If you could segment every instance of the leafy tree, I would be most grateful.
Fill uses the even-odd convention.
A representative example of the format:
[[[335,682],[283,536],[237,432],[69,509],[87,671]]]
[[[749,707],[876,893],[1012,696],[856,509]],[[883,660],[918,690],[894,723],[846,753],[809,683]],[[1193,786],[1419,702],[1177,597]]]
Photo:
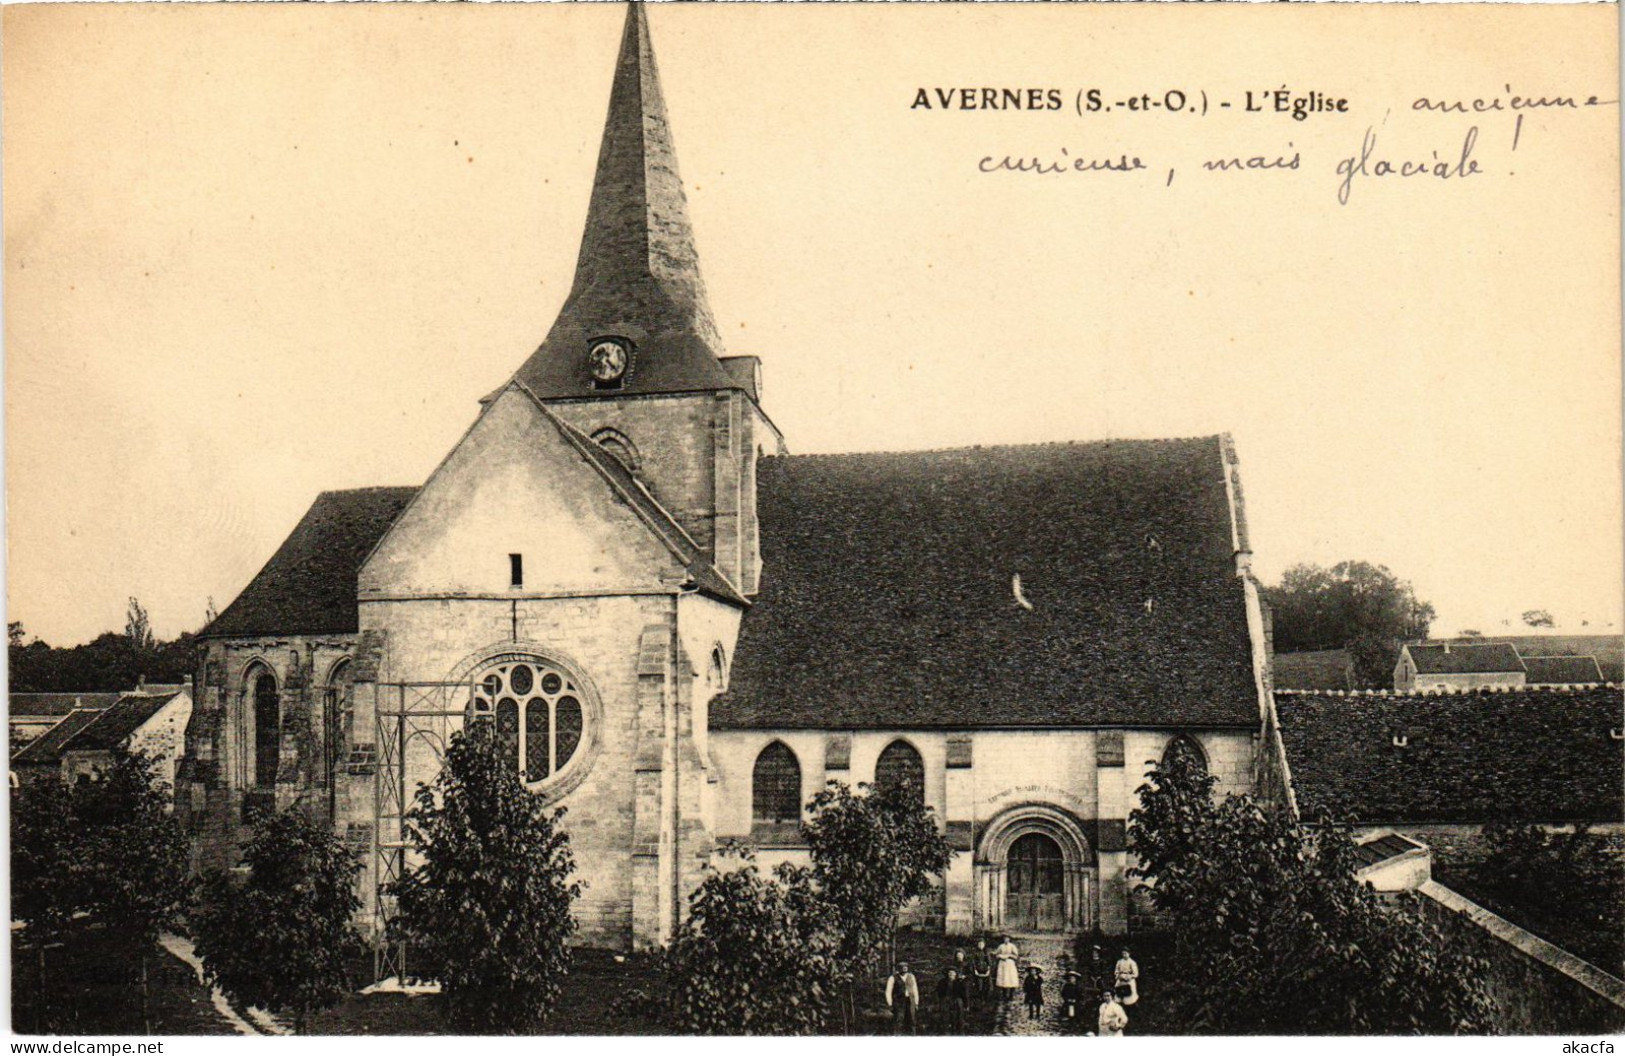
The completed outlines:
[[[43,780],[24,791],[14,789],[11,794],[11,919],[24,924],[20,939],[34,950],[39,992],[38,1007],[44,1012],[49,1012],[45,992],[47,948],[64,940],[72,928],[73,914],[84,905],[85,864],[78,849],[78,830],[71,815],[71,806],[65,788],[56,780]],[[38,1029],[49,1029],[50,1023],[41,1023]]]
[[[1549,611],[1541,609],[1525,611],[1521,617],[1522,622],[1532,628],[1552,628],[1556,625],[1553,617]]]
[[[570,910],[583,885],[570,879],[575,867],[566,835],[558,825],[563,810],[550,810],[522,784],[514,767],[500,752],[487,722],[453,734],[444,767],[432,785],[420,785],[406,823],[406,834],[422,861],[388,891],[397,899],[397,916],[391,922],[391,939],[409,942],[426,958],[441,986],[447,1016],[458,1030],[479,1033],[517,1033],[533,1029],[551,1011],[571,962],[567,941],[576,928]]]
[[[837,952],[850,984],[864,971],[873,969],[881,949],[892,947],[900,913],[909,902],[933,892],[933,877],[941,877],[955,853],[937,827],[933,810],[924,804],[918,787],[905,783],[875,788],[863,785],[858,795],[841,782],[832,782],[809,803],[809,817],[803,829],[810,851],[812,876],[838,935]],[[849,988],[846,1015],[852,1012],[853,996]]]
[[[1175,947],[1167,978],[1178,981],[1166,991],[1171,1016],[1201,1033],[1338,1034],[1473,1032],[1488,1028],[1490,1009],[1483,964],[1451,947],[1434,927],[1408,908],[1391,907],[1355,878],[1354,846],[1346,828],[1328,823],[1307,831],[1282,810],[1267,807],[1246,795],[1213,802],[1211,780],[1177,752],[1153,769],[1130,820],[1130,848],[1140,861],[1133,874],[1149,880],[1152,903],[1169,916]]]
[[[711,872],[689,898],[687,917],[665,956],[663,1017],[671,1030],[691,1034],[801,1035],[824,1032],[845,975],[828,913],[807,869],[781,864],[770,877],[761,874],[746,852],[744,867]]]
[[[1463,629],[1458,632],[1458,637],[1473,639],[1483,638],[1484,636],[1480,630],[1474,629]]]
[[[1625,940],[1619,921],[1619,907],[1625,904],[1625,866],[1605,835],[1594,833],[1584,823],[1567,832],[1550,832],[1538,825],[1491,822],[1482,830],[1488,852],[1476,871],[1477,879],[1493,902],[1507,904],[1509,913],[1546,938],[1551,939],[1617,974],[1625,957]]]
[[[25,643],[14,632],[8,650],[10,684],[13,692],[113,692],[131,689],[141,679],[151,682],[178,683],[195,670],[196,636],[188,631],[170,642],[154,641],[148,650],[138,650],[127,633],[106,632],[89,643],[71,647],[54,647],[37,638]]]
[[[191,917],[197,949],[211,983],[239,1003],[293,1016],[295,1031],[303,1035],[309,1013],[335,1005],[350,989],[349,965],[365,953],[365,945],[353,922],[361,903],[354,886],[362,864],[332,831],[315,823],[297,806],[260,818],[244,851],[245,878],[218,871],[205,876],[200,900]]]
[[[1357,682],[1365,688],[1389,684],[1401,641],[1425,638],[1436,612],[1431,605],[1418,599],[1410,582],[1400,580],[1385,567],[1361,561],[1343,561],[1328,569],[1304,563],[1287,569],[1280,584],[1263,592],[1274,613],[1274,642],[1279,652],[1348,648]]]
[[[147,612],[136,597],[130,596],[128,603],[125,630],[125,634],[132,646],[138,653],[150,651],[155,644]]]
[[[160,934],[175,922],[188,896],[189,844],[171,810],[171,787],[156,777],[157,760],[140,753],[116,750],[109,766],[72,790],[72,815],[78,831],[76,853],[83,857],[85,878],[83,904],[93,918],[120,938],[125,956],[138,967],[144,1026],[148,1033],[148,964]]]

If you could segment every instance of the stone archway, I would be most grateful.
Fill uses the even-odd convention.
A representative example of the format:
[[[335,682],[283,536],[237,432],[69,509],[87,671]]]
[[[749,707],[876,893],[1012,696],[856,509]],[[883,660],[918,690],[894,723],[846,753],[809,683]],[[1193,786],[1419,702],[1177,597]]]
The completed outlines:
[[[975,862],[976,919],[981,929],[1029,932],[1073,932],[1090,930],[1095,924],[1098,894],[1096,858],[1079,820],[1063,809],[1047,804],[1023,804],[1006,809],[989,823],[980,841]]]

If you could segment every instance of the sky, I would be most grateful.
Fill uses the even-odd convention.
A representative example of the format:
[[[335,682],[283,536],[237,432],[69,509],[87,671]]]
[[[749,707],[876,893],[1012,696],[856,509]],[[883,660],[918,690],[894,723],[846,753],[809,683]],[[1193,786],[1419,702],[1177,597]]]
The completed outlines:
[[[1438,609],[1435,633],[1516,631],[1525,609],[1550,609],[1563,632],[1620,631],[1622,619],[1616,8],[957,5],[657,5],[649,18],[711,304],[731,352],[763,358],[765,407],[797,453],[1232,433],[1239,453],[1257,572],[1271,583],[1292,563],[1366,559],[1389,566]],[[540,344],[571,281],[623,15],[620,5],[5,6],[3,82],[7,617],[56,645],[122,628],[127,597],[140,597],[161,637],[199,628],[209,601],[224,609],[323,489],[422,483],[498,385]],[[1056,88],[1059,111],[918,107],[919,92],[965,87]],[[1142,160],[1132,171],[980,172],[1010,158]],[[1275,114],[1269,91],[1349,100],[1343,113]],[[1079,111],[1091,87],[1110,105],[1185,91],[1186,109]],[[1203,161],[1297,156],[1298,167],[1210,172]],[[1500,112],[1417,110],[1417,100],[1500,99]],[[1514,93],[1605,105],[1506,109]],[[1422,176],[1374,175],[1381,159],[1421,161]],[[1340,202],[1339,185],[1370,136],[1371,151]]]

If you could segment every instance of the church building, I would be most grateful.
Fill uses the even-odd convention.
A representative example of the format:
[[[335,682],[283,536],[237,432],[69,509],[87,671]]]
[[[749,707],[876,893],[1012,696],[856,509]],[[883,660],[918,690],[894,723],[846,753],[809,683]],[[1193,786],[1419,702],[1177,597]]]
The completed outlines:
[[[421,487],[324,492],[246,589],[205,631],[176,799],[200,868],[232,865],[256,810],[300,804],[330,821],[363,858],[368,920],[382,920],[378,892],[407,866],[401,819],[418,784],[434,779],[450,734],[472,721],[489,721],[532,794],[561,806],[585,892],[577,906],[581,942],[624,950],[664,943],[722,841],[753,841],[768,861],[803,856],[798,823],[807,801],[828,782],[911,782],[934,811],[959,854],[916,922],[952,932],[1126,932],[1132,921],[1125,825],[1146,770],[1176,742],[1197,750],[1225,793],[1265,786],[1273,764],[1268,632],[1250,555],[1235,449],[1227,436],[796,456],[772,420],[757,357],[729,354],[709,311],[643,6],[628,11],[573,286],[541,344],[479,408],[470,427]]]

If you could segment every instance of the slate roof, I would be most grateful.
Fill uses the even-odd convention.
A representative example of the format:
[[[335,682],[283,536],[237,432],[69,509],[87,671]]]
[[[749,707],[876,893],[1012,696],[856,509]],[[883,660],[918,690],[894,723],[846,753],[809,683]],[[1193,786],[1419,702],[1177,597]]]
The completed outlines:
[[[1242,583],[1236,574],[1222,437],[996,447],[906,453],[769,457],[760,462],[757,486],[763,568],[761,589],[743,620],[727,690],[709,708],[713,728],[816,728],[1173,725],[1257,726],[1258,712]],[[1032,610],[1020,607],[1011,588],[1016,573]]]
[[[1403,855],[1419,849],[1420,845],[1402,836],[1391,833],[1355,846],[1354,855],[1359,868],[1365,868]]]
[[[1621,724],[1625,703],[1617,686],[1582,689],[1514,688],[1445,694],[1363,694],[1277,693],[1275,700],[1295,794],[1305,816],[1327,809],[1366,824],[1481,823],[1492,821],[1625,821],[1625,743],[1610,736]],[[1403,748],[1393,744],[1396,735],[1406,739]]]
[[[64,752],[78,750],[113,750],[123,744],[127,738],[177,697],[177,693],[150,695],[126,695],[69,739],[60,750]]]
[[[409,487],[380,487],[321,493],[284,543],[236,599],[199,636],[216,637],[274,634],[354,633],[357,629],[357,576],[362,562],[418,489]]]
[[[1438,645],[1410,644],[1406,645],[1418,674],[1515,673],[1524,672],[1524,666],[1516,648],[1508,643]]]
[[[514,376],[541,398],[587,398],[634,394],[752,389],[718,361],[725,350],[708,305],[643,5],[634,3],[628,9],[573,286],[544,342]],[[594,339],[608,336],[630,339],[634,349],[620,389],[596,390],[587,356]]]
[[[65,716],[79,707],[95,710],[100,710],[112,706],[120,696],[118,692],[106,693],[9,693],[9,718]]]
[[[1328,690],[1349,689],[1349,660],[1346,650],[1337,649],[1274,654],[1273,663],[1274,686],[1283,689]]]
[[[60,759],[61,752],[68,741],[96,719],[105,713],[104,709],[93,709],[83,708],[71,712],[50,729],[17,751],[10,760],[13,766],[40,765],[56,765]]]
[[[1600,683],[1605,681],[1595,658],[1590,656],[1564,656],[1538,657],[1524,656],[1523,660],[1527,673],[1526,681],[1530,684],[1577,684]]]

